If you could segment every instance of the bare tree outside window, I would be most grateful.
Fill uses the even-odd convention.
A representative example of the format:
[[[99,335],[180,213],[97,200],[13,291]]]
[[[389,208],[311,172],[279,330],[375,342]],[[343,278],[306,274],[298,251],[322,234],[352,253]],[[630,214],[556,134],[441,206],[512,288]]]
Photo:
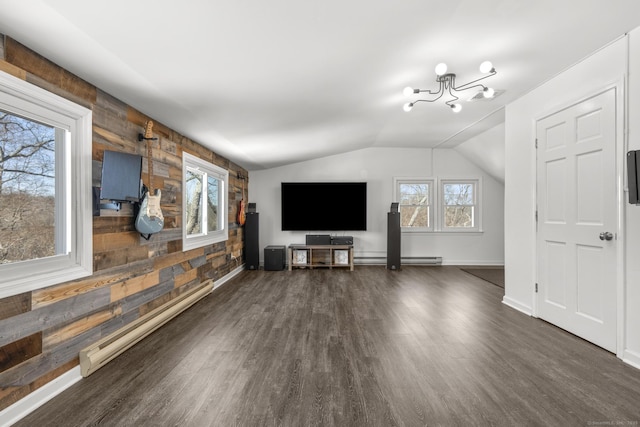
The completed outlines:
[[[399,197],[400,219],[401,227],[429,227],[431,221],[429,213],[429,200],[430,184],[422,182],[416,183],[399,183]]]
[[[471,183],[452,183],[443,185],[444,215],[444,223],[445,227],[469,228],[474,226],[474,210],[475,206],[474,185]]]
[[[3,264],[52,256],[56,254],[55,241],[55,155],[56,133],[55,128],[0,110],[0,264]]]
[[[201,174],[188,171],[185,178],[186,184],[186,198],[187,202],[186,211],[186,235],[193,235],[201,233],[202,227],[202,197],[203,175]]]
[[[207,201],[207,217],[208,231],[215,231],[219,229],[218,218],[219,190],[220,185],[219,180],[213,177],[209,176],[207,182],[208,182],[207,189],[208,196]]]
[[[220,184],[219,180],[214,177],[208,176],[197,171],[188,171],[186,174],[186,195],[187,201],[186,214],[186,234],[189,236],[203,233],[203,224],[205,221],[204,217],[203,204],[206,201],[207,206],[206,217],[206,232],[219,231],[218,216],[219,192]],[[206,199],[203,196],[203,188],[206,181]]]

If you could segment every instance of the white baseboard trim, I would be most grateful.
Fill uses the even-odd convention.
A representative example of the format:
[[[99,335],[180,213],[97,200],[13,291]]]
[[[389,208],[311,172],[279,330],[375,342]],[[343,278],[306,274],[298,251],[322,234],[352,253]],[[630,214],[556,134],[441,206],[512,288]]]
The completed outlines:
[[[49,382],[10,406],[0,412],[0,427],[9,427],[23,418],[74,384],[82,379],[80,371],[80,366],[77,366]]]
[[[226,283],[234,277],[244,271],[244,264],[243,264],[231,271],[226,275],[217,280],[214,281],[214,290],[220,287]]]
[[[529,316],[532,316],[532,308],[522,304],[517,301],[506,296],[504,297],[503,298],[502,303],[508,306]]]
[[[492,260],[484,261],[470,260],[472,261],[466,260],[449,260],[451,261],[444,260],[442,265],[449,266],[462,266],[460,267],[469,266],[476,266],[499,267],[504,267],[504,260]]]
[[[638,353],[627,349],[623,351],[622,361],[638,369],[640,369],[640,353]]]

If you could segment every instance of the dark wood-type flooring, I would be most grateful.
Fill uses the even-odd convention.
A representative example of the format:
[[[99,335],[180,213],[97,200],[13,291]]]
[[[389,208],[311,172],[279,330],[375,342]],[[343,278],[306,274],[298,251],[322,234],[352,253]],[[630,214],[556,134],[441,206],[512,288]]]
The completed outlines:
[[[356,266],[355,270],[246,271],[91,376],[68,389],[15,425],[20,426],[375,426],[548,426],[637,425],[640,420],[640,372],[607,352],[538,319],[531,318],[500,303],[504,290],[453,267],[405,267],[396,272],[377,266]]]
[[[503,267],[491,267],[483,266],[481,267],[465,267],[461,269],[470,274],[480,278],[493,284],[500,287],[505,288],[505,273]]]

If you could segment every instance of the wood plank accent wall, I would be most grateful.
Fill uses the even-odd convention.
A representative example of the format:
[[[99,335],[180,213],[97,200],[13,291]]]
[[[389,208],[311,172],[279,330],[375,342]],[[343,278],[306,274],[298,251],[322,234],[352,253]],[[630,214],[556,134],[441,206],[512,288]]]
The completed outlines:
[[[237,175],[249,176],[246,170],[129,106],[65,70],[10,38],[0,34],[0,70],[6,72],[91,109],[93,113],[93,186],[99,186],[104,149],[146,156],[145,143],[137,142],[138,133],[144,132],[144,125],[148,119],[154,120],[154,135],[159,139],[153,142],[154,187],[162,190],[161,206],[165,217],[164,230],[146,241],[134,229],[133,211],[129,205],[117,212],[105,210],[93,222],[93,260],[94,274],[90,277],[6,298],[0,300],[0,410],[4,409],[43,385],[78,365],[78,352],[86,346],[196,286],[203,281],[222,277],[243,263],[243,230],[235,224],[237,204],[241,198],[242,184]],[[229,170],[229,241],[183,252],[181,226],[182,180],[182,152],[187,152]],[[146,157],[142,177],[147,182]]]

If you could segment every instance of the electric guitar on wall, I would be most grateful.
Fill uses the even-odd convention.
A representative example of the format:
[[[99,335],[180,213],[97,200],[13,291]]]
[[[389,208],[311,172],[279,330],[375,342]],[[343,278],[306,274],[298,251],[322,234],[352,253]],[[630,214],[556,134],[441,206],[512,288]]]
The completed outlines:
[[[153,191],[152,183],[153,179],[152,152],[151,141],[153,139],[152,134],[153,121],[147,121],[145,128],[145,132],[143,138],[146,142],[147,146],[148,172],[148,179],[149,187],[148,191],[144,191],[143,197],[135,223],[135,228],[145,239],[149,240],[151,234],[156,233],[162,230],[164,225],[164,219],[160,204],[161,194],[160,188]]]
[[[242,198],[239,203],[238,210],[237,219],[237,223],[241,226],[245,225],[246,219],[245,205],[244,198],[244,177],[242,177],[243,186],[242,189]]]

